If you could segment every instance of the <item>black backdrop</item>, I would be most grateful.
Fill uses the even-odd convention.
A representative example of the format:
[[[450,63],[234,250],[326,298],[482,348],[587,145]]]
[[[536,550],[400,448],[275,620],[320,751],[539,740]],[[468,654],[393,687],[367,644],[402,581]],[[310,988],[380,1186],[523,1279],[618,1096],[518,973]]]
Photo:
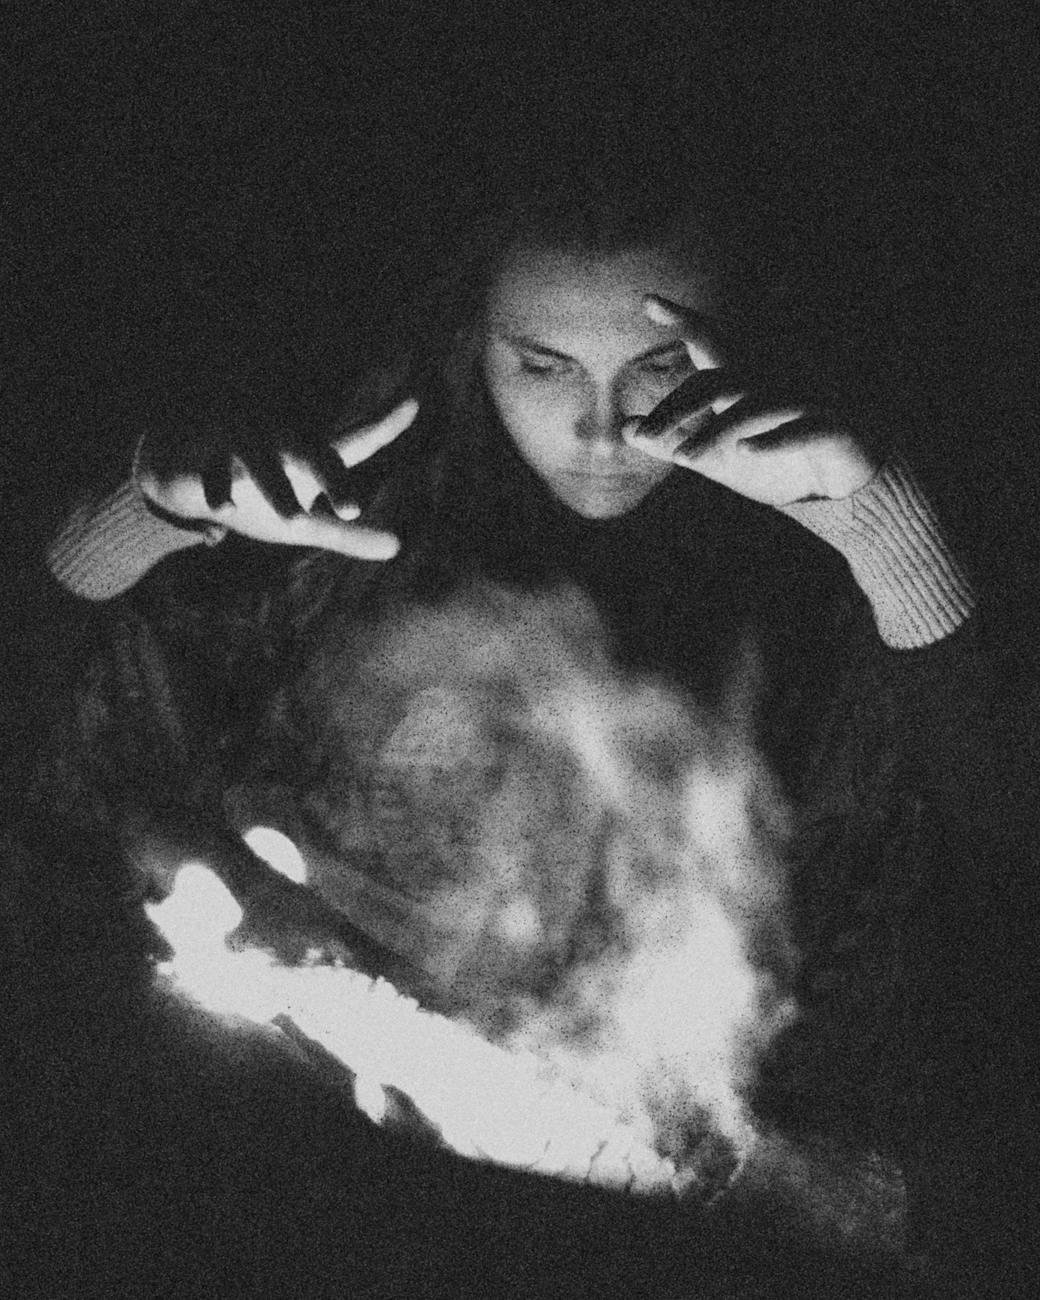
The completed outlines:
[[[385,5],[261,6],[179,3],[39,9],[11,40],[12,171],[4,187],[6,313],[20,436],[31,465],[30,435],[57,452],[72,473],[96,476],[152,394],[194,379],[206,358],[276,319],[345,303],[363,333],[372,289],[425,255],[459,193],[479,194],[522,143],[543,138],[548,152],[601,132],[608,118],[636,124],[646,137],[679,132],[755,158],[792,201],[791,237],[809,251],[820,289],[877,288],[913,358],[912,370],[969,458],[999,459],[977,437],[979,418],[1009,417],[1024,377],[1014,369],[1036,318],[1029,205],[1036,190],[1035,138],[1030,137],[1029,19],[969,19],[960,5],[905,6],[911,14],[885,13],[883,7],[779,6],[752,24],[720,4],[535,7]]]
[[[465,234],[452,217],[513,169],[518,153],[575,151],[613,131],[697,149],[716,145],[765,177],[787,214],[781,240],[820,299],[821,317],[849,321],[842,342],[863,340],[863,369],[901,398],[913,454],[936,469],[948,520],[963,527],[985,571],[1009,591],[1017,629],[1032,644],[1031,594],[1040,564],[1033,525],[1040,466],[1035,430],[1037,287],[1034,214],[1040,141],[1031,111],[1037,18],[1010,5],[973,15],[964,4],[831,6],[822,3],[772,6],[754,21],[721,0],[556,7],[412,4],[241,5],[181,2],[34,6],[10,25],[4,91],[10,125],[3,190],[3,381],[0,438],[6,482],[4,604],[33,609],[39,548],[80,488],[118,478],[144,420],[219,382],[230,357],[294,321],[302,334],[333,318],[361,343],[383,319],[378,295],[418,274],[434,250]]]
[[[916,454],[937,469],[950,511],[976,545],[983,567],[1009,585],[1026,637],[1037,558],[1033,519],[1040,469],[1035,430],[1036,261],[1033,245],[1037,144],[1030,125],[1032,19],[966,19],[961,5],[904,6],[923,13],[859,14],[848,5],[772,9],[752,27],[721,4],[552,8],[442,5],[179,5],[40,6],[9,34],[10,174],[3,187],[4,381],[0,438],[10,503],[4,509],[6,646],[16,650],[7,690],[30,688],[43,646],[33,639],[33,559],[76,486],[111,480],[152,408],[212,381],[226,355],[253,344],[274,324],[348,314],[360,342],[377,321],[379,293],[445,238],[458,195],[476,194],[514,155],[516,143],[544,137],[548,150],[600,130],[609,117],[653,134],[660,104],[674,106],[694,142],[708,132],[768,168],[775,188],[795,202],[790,238],[811,263],[823,301],[875,300],[872,321],[888,320],[892,344],[872,361],[906,387]],[[322,1108],[292,1121],[261,1159],[279,1103],[276,1090],[248,1123],[258,1130],[245,1149],[218,1140],[220,1112],[201,1108],[185,1164],[217,1147],[233,1163],[226,1215],[266,1168],[290,1177],[296,1196],[286,1213],[308,1218],[279,1232],[277,1188],[264,1191],[261,1220],[274,1254],[302,1231],[310,1252],[331,1246],[315,1222],[322,1197],[294,1142],[318,1144]],[[148,1224],[168,1193],[157,1174],[150,1203],[132,1208],[127,1250],[173,1257],[192,1233]],[[576,1258],[629,1221],[559,1201]],[[170,1079],[151,1099],[171,1133],[193,1104],[173,1096],[196,1066],[173,1059]],[[152,1124],[123,1113],[92,1121],[107,1141],[154,1142]],[[520,1266],[519,1235],[546,1222],[535,1192],[526,1211],[506,1191],[500,1210],[520,1216],[507,1257]],[[399,1201],[390,1193],[358,1213],[368,1233]],[[104,1203],[104,1233],[120,1240],[119,1197]],[[484,1186],[448,1197],[438,1213],[491,1195]],[[216,1228],[198,1267],[212,1269],[222,1253]],[[102,1071],[125,1064],[119,1042],[102,1050]],[[413,1242],[407,1277],[422,1277],[422,1243]],[[93,1231],[88,1208],[76,1228],[86,1242]],[[162,1040],[158,1057],[181,1050]]]

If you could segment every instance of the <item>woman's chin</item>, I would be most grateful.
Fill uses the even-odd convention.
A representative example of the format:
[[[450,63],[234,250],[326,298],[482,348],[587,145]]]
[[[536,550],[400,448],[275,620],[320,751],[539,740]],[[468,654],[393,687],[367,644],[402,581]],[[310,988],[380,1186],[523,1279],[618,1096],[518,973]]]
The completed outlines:
[[[658,484],[660,480],[646,480],[641,478],[612,480],[608,478],[598,481],[590,477],[562,473],[550,481],[549,485],[558,499],[576,514],[588,520],[605,520],[620,517],[634,510]]]

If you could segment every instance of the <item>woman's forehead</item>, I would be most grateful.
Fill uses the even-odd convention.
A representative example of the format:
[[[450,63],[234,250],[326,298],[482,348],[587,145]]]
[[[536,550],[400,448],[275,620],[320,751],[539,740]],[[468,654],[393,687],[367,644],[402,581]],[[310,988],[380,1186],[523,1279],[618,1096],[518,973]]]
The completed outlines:
[[[650,322],[643,309],[644,294],[655,293],[704,313],[711,314],[712,294],[705,271],[685,266],[677,255],[662,249],[642,249],[602,255],[520,247],[508,255],[491,286],[487,306],[487,324],[493,333],[547,334],[555,336],[633,333],[659,338],[668,332]]]

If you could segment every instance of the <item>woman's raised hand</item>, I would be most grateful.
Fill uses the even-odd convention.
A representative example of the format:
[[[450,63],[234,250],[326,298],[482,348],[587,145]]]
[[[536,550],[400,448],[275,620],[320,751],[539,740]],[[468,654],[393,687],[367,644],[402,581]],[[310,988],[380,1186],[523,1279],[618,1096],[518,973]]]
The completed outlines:
[[[625,439],[634,449],[693,470],[750,499],[780,508],[805,500],[845,498],[862,487],[876,474],[881,458],[839,415],[808,403],[762,389],[729,365],[707,322],[701,316],[657,295],[646,295],[645,311],[656,323],[678,329],[696,371],[641,420],[628,422],[624,430]]]
[[[217,430],[174,447],[160,434],[146,435],[139,444],[133,474],[139,490],[160,510],[176,518],[206,523],[270,543],[322,548],[365,560],[389,560],[399,551],[399,541],[394,534],[357,523],[362,511],[352,491],[350,469],[361,464],[399,436],[415,419],[419,404],[409,397],[374,423],[349,429],[333,429],[328,436],[312,439],[305,450],[279,451],[268,441],[256,437],[232,448],[226,435]]]

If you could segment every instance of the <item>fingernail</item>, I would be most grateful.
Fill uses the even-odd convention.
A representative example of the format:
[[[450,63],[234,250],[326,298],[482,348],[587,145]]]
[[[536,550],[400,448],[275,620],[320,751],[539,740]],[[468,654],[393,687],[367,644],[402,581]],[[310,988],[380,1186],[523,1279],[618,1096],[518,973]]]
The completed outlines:
[[[678,319],[678,314],[666,301],[656,295],[649,294],[644,297],[645,311],[650,318],[658,323],[668,325],[674,324]]]

